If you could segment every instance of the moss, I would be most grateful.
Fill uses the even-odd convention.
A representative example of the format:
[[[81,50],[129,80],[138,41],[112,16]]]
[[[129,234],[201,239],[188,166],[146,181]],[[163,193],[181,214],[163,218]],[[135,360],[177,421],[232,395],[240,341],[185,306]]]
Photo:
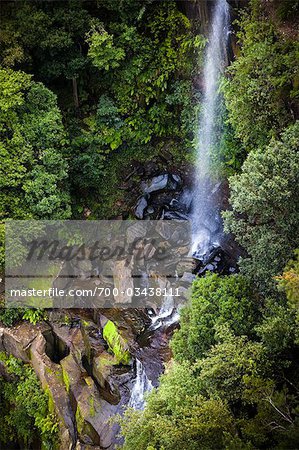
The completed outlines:
[[[120,335],[116,326],[112,321],[108,320],[103,329],[103,337],[107,343],[110,349],[116,357],[117,363],[122,363],[120,364],[128,365],[130,361],[130,355],[129,351],[125,349],[126,345],[126,341]]]
[[[53,373],[52,372],[51,368],[47,366],[45,368],[45,372],[49,374]]]
[[[94,417],[95,415],[94,398],[92,397],[91,397],[89,399],[89,413],[91,417]]]
[[[51,414],[55,414],[55,403],[52,395],[48,387],[47,386],[44,390],[48,398],[48,409]]]
[[[103,353],[99,355],[94,359],[93,364],[93,373],[95,377],[99,383],[101,387],[105,388],[105,384],[111,372],[112,367],[118,364],[118,361],[115,355],[111,355],[110,353],[104,352]]]
[[[93,381],[91,377],[87,377],[84,379],[86,383],[89,387],[91,387],[93,386]]]
[[[76,421],[76,425],[77,427],[78,433],[82,433],[84,428],[84,419],[80,411],[79,406],[77,406],[75,417]]]
[[[67,391],[68,393],[70,390],[70,380],[67,372],[62,365],[62,375],[63,381]]]
[[[102,372],[106,372],[105,371],[118,363],[117,359],[113,356],[109,354],[104,352],[96,358],[95,362],[96,366],[96,368]]]
[[[88,333],[88,329],[92,326],[92,323],[85,320],[82,320],[81,323],[81,330],[84,344],[85,348],[85,354],[87,359],[89,363],[91,363],[92,353],[92,351]]]

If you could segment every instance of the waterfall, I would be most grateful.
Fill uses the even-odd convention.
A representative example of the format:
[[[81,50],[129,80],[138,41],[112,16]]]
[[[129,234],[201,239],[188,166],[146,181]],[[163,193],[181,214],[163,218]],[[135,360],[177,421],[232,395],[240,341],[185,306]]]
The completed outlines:
[[[219,98],[218,91],[220,78],[226,59],[226,49],[228,40],[229,28],[229,6],[225,0],[216,0],[204,61],[203,82],[204,89],[198,126],[197,143],[197,159],[193,198],[192,224],[193,232],[193,254],[204,255],[212,244],[217,243],[212,241],[217,239],[214,234],[217,211],[211,197],[210,168],[212,151],[217,147],[217,125],[219,126],[218,108],[219,104]]]
[[[146,375],[145,370],[141,362],[136,358],[136,378],[134,382],[134,385],[132,389],[130,398],[128,406],[139,410],[143,409],[145,404],[144,395],[147,392],[152,390],[153,386],[151,382]]]
[[[152,318],[152,323],[150,327],[152,329],[156,329],[162,326],[163,325],[168,325],[168,326],[178,321],[179,317],[179,316],[176,310],[173,297],[171,294],[166,294],[164,297],[159,313]]]

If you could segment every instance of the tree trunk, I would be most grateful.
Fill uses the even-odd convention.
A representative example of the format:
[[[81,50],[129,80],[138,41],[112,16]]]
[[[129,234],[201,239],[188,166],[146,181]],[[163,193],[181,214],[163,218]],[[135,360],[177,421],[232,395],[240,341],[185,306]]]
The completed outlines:
[[[79,110],[79,104],[78,91],[77,80],[74,76],[72,79],[73,91],[73,97],[76,110]]]

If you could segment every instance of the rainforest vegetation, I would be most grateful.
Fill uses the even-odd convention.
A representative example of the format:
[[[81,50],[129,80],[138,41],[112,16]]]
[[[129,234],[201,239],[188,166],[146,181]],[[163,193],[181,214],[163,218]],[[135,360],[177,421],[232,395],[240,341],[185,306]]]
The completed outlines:
[[[160,385],[149,394],[144,411],[128,409],[120,421],[125,450],[297,449],[299,444],[299,90],[298,0],[232,2],[234,10],[233,41],[234,53],[221,83],[222,113],[225,118],[221,144],[212,160],[216,171],[229,182],[229,208],[222,213],[225,231],[232,234],[245,252],[239,262],[239,273],[227,276],[212,274],[196,278],[190,290],[190,300],[180,313],[180,329],[176,330],[170,344],[173,356],[160,380]],[[144,164],[153,161],[162,168],[191,166],[194,162],[195,135],[201,97],[200,77],[206,37],[200,18],[188,16],[186,2],[141,0],[35,1],[2,2],[1,9],[0,52],[0,238],[0,265],[4,269],[4,221],[11,219],[94,219],[131,218],[135,197],[120,187],[137,162]],[[0,406],[3,413],[0,428],[0,449],[10,444],[13,433],[24,448],[33,448],[37,435],[47,449],[55,448],[57,425],[47,393],[43,393],[31,367],[12,357],[0,355],[9,376],[0,379]],[[4,326],[11,326],[25,319],[35,323],[46,318],[42,310],[1,310],[0,320]]]

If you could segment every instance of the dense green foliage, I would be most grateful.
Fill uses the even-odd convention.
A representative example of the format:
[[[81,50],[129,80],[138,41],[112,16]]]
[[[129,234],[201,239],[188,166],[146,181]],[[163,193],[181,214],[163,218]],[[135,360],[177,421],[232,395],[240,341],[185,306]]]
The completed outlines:
[[[204,278],[200,278],[194,281],[190,305],[182,310],[180,318],[181,329],[175,333],[172,343],[172,349],[177,360],[194,360],[203,356],[208,349],[216,343],[217,328],[221,325],[227,324],[236,335],[246,334],[251,335],[253,332],[253,327],[258,318],[258,305],[251,292],[248,282],[242,277],[238,275],[233,276],[222,279],[213,274]]]
[[[291,307],[295,309],[298,319],[299,317],[299,251],[298,248],[295,252],[295,258],[288,263],[282,275],[275,278],[279,281],[280,286],[286,293],[287,298]]]
[[[242,260],[240,264],[243,271],[255,281],[261,290],[267,290],[273,283],[272,277],[279,274],[289,258],[293,249],[299,246],[299,198],[298,194],[299,172],[299,120],[296,125],[290,126],[282,135],[281,140],[272,140],[268,146],[251,152],[243,165],[241,174],[236,175],[230,179],[231,194],[230,199],[232,210],[224,213],[226,230],[234,233],[238,241],[246,248],[250,257]]]
[[[9,2],[4,9],[2,30],[0,34],[0,46],[3,66],[31,73],[56,93],[64,115],[69,142],[63,151],[64,159],[69,165],[69,186],[72,197],[74,217],[82,217],[83,208],[88,208],[93,217],[112,217],[121,205],[123,192],[118,189],[123,180],[124,169],[131,170],[131,164],[153,158],[165,149],[180,160],[191,154],[195,118],[191,77],[205,40],[193,32],[190,21],[178,9],[174,2],[134,2],[127,0],[118,8],[111,2],[84,2],[72,0],[58,5],[54,2],[19,2],[16,9]],[[49,103],[49,110],[52,106],[51,100],[44,99],[43,104]],[[45,128],[44,132],[51,138],[51,130]],[[61,149],[66,145],[61,142]]]
[[[42,391],[41,387],[32,368],[11,356],[7,357],[4,353],[0,353],[0,365],[3,366],[6,376],[5,378],[0,378],[0,402],[2,415],[0,426],[0,441],[1,445],[17,444],[26,449],[37,448],[39,440],[45,449],[53,450],[58,447],[56,433],[57,435],[58,424],[53,413],[49,411],[48,403],[49,403],[48,395]]]
[[[240,30],[238,34],[239,43],[241,47],[240,55],[228,69],[229,77],[225,84],[224,93],[229,114],[229,119],[234,128],[237,137],[241,139],[247,151],[268,143],[270,138],[279,136],[279,134],[289,123],[293,121],[299,94],[298,87],[298,73],[299,69],[298,58],[299,44],[297,40],[287,36],[282,35],[265,14],[260,1],[253,0],[251,11],[244,13],[239,23]]]
[[[63,126],[61,114],[57,106],[56,96],[41,84],[33,82],[30,75],[9,69],[0,69],[0,152],[1,156],[0,181],[1,192],[0,197],[0,220],[7,219],[28,219],[32,218],[55,219],[65,219],[70,217],[70,199],[66,183],[67,171],[67,163],[63,156],[63,149],[67,142]],[[1,245],[4,240],[4,234],[0,244],[0,262],[2,266],[4,259],[4,251]],[[2,231],[5,225],[0,224]]]
[[[0,69],[0,89],[1,93],[0,104],[1,156],[1,197],[0,202],[1,218],[13,218],[22,219],[34,217],[59,219],[68,218],[70,214],[69,197],[62,184],[67,176],[67,166],[61,153],[63,147],[66,143],[66,137],[63,128],[61,114],[57,106],[55,95],[41,84],[32,82],[31,77],[23,72],[16,72],[9,69]]]

